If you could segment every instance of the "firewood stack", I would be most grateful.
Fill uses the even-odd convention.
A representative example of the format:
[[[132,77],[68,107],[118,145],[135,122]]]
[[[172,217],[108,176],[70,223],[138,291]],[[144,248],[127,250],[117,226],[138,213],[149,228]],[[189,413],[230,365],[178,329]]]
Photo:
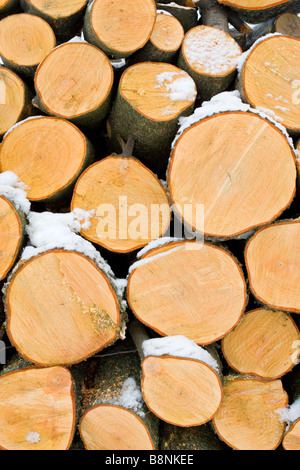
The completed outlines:
[[[90,0],[0,0],[0,279],[2,292],[0,308],[0,449],[7,450],[143,450],[151,451],[244,450],[300,450],[300,208],[299,204],[300,136],[300,0],[271,0]]]

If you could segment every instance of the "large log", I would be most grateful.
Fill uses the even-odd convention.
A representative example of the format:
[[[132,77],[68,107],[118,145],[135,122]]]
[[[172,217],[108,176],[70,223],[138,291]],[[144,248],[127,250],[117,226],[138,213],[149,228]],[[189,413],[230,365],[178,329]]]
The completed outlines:
[[[200,120],[189,127],[184,125],[179,137],[174,143],[168,170],[168,190],[174,210],[187,227],[199,233],[203,233],[208,237],[214,237],[219,239],[236,237],[254,228],[268,223],[277,218],[291,203],[294,198],[296,189],[296,175],[295,154],[290,142],[281,130],[267,119],[250,112],[233,111],[219,113],[212,115],[205,116],[205,108],[203,108],[203,118],[199,115]],[[197,209],[204,204],[205,216],[205,225],[197,215]],[[268,191],[264,191],[267,185]]]
[[[101,49],[111,57],[116,58],[128,57],[133,53],[144,46],[149,39],[155,23],[156,15],[156,9],[154,0],[123,0],[121,5],[119,2],[112,2],[108,0],[94,0],[88,7],[85,15],[83,32],[85,37],[88,41]]]
[[[236,85],[244,101],[252,105],[252,107],[264,110],[266,113],[270,112],[281,124],[289,130],[291,134],[296,135],[300,133],[300,114],[299,105],[296,98],[297,88],[300,70],[300,39],[282,35],[274,36],[263,38],[254,44],[246,58],[244,63],[239,65],[239,73]]]
[[[51,0],[50,2],[46,2],[43,0],[21,0],[20,2],[23,9],[26,12],[33,15],[39,16],[49,23],[51,27],[52,27],[59,42],[62,42],[72,38],[79,32],[83,24],[83,18],[88,0]]]
[[[67,119],[86,128],[94,128],[100,125],[106,117],[110,109],[111,96],[114,76],[112,67],[108,58],[101,50],[91,44],[80,42],[74,42],[63,44],[53,49],[40,64],[35,75],[35,88],[37,95],[34,100],[37,107],[47,114]]]
[[[32,96],[32,92],[21,78],[9,69],[0,66],[0,138],[13,126],[19,121],[27,117],[31,114],[32,106],[31,102]]]
[[[218,0],[220,4],[228,6],[238,13],[242,18],[251,23],[259,23],[264,21],[286,11],[291,11],[300,12],[300,4],[299,0]]]
[[[56,45],[56,39],[53,30],[47,22],[39,17],[23,13],[21,14],[11,15],[5,18],[0,21],[0,54],[5,66],[11,69],[22,76],[32,79],[38,66],[45,57]]]
[[[45,116],[35,116],[19,123],[15,128],[4,137],[0,150],[0,171],[10,171],[15,172],[28,188],[27,196],[30,201],[39,201],[56,203],[62,200],[66,201],[71,195],[77,178],[87,166],[93,163],[95,156],[95,152],[91,143],[75,125],[64,119]]]
[[[89,357],[119,339],[124,325],[124,318],[117,295],[108,278],[97,265],[83,254],[72,251],[57,250],[48,251],[33,257],[25,262],[21,263],[14,272],[6,290],[7,332],[11,342],[22,356],[34,363],[41,365],[66,365],[78,363]]]
[[[178,118],[192,113],[197,93],[194,81],[186,72],[171,64],[156,62],[145,62],[133,65],[125,70],[120,80],[117,95],[108,119],[108,133],[114,152],[120,153],[119,135],[126,142],[130,134],[136,137],[135,155],[153,171],[164,174],[169,156],[171,143],[178,129]]]

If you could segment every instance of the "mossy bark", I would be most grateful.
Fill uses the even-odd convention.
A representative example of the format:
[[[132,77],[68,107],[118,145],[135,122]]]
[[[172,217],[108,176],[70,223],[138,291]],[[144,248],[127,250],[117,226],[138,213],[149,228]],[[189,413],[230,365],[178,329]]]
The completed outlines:
[[[21,6],[25,12],[42,18],[49,23],[49,24],[53,29],[56,37],[59,43],[65,42],[73,37],[81,31],[83,24],[83,20],[86,8],[86,5],[77,12],[72,15],[67,17],[63,17],[55,18],[36,8],[31,4],[30,0],[20,0]]]
[[[208,424],[196,427],[184,428],[172,425],[164,422],[162,426],[160,444],[160,449],[164,451],[172,450],[187,451],[194,451],[209,450],[213,451],[218,450],[226,450],[227,446],[221,441]]]
[[[157,9],[166,11],[172,14],[182,25],[185,33],[198,24],[198,13],[196,8],[189,6],[179,5],[170,4],[169,2],[165,3],[161,2],[162,3],[157,3]]]
[[[20,7],[20,0],[8,0],[4,6],[0,8],[0,19],[4,18],[6,16],[17,13],[21,10]]]

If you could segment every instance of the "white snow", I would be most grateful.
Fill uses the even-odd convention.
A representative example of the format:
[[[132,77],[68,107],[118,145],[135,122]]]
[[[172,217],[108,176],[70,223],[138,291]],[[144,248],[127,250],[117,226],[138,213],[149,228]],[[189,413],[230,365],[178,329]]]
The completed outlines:
[[[174,248],[168,250],[162,253],[157,254],[141,260],[137,261],[130,266],[128,273],[129,274],[135,269],[141,266],[143,266],[160,258],[167,256],[172,253],[181,249],[185,249],[185,245],[181,245]]]
[[[238,58],[242,53],[240,48],[236,41],[223,31],[216,28],[205,27],[203,28],[194,28],[187,33],[183,41],[182,47],[186,60],[190,66],[197,70],[200,69],[202,73],[214,76],[225,74],[236,68]]]
[[[171,13],[165,10],[159,10],[158,8],[157,13],[158,14],[164,14],[169,16],[173,16]]]
[[[158,248],[166,244],[179,241],[183,241],[185,239],[181,238],[167,237],[162,237],[157,239],[150,242],[137,253],[137,258],[140,258],[153,249]]]
[[[10,171],[5,171],[7,172],[0,173],[0,195],[5,197],[13,203],[17,210],[21,210],[26,215],[29,213],[31,205],[30,201],[27,198],[26,190],[26,186],[19,178],[16,174]]]
[[[146,415],[142,409],[144,402],[140,387],[136,383],[133,377],[128,377],[123,383],[120,395],[119,395],[118,399],[113,399],[105,400],[103,404],[107,404],[119,406],[132,411],[141,417],[143,417]]]
[[[40,442],[40,436],[38,432],[31,431],[27,433],[26,438],[25,438],[27,442],[31,444],[35,444]]]
[[[3,139],[9,134],[13,131],[18,127],[24,123],[24,122],[38,118],[44,118],[47,116],[41,115],[34,115],[36,116],[31,116],[23,120],[18,122],[11,127],[5,134],[3,137]]]
[[[195,359],[204,362],[212,368],[219,374],[220,373],[218,361],[207,351],[193,341],[182,335],[176,335],[174,336],[168,336],[160,338],[155,338],[144,341],[142,345],[143,353],[145,357],[150,356],[160,356],[167,355],[177,357]]]
[[[160,88],[164,85],[167,92],[167,96],[173,101],[189,101],[193,102],[196,98],[197,94],[196,86],[194,81],[184,70],[179,72],[162,72],[156,76],[156,80],[158,84],[155,87],[155,89]]]
[[[87,42],[84,37],[83,32],[82,32],[80,36],[75,36],[68,41],[66,42],[69,43],[75,43],[73,42],[77,43],[79,42],[80,43],[87,43]]]
[[[300,398],[296,399],[291,405],[279,411],[281,421],[285,422],[289,425],[288,426],[300,418]]]

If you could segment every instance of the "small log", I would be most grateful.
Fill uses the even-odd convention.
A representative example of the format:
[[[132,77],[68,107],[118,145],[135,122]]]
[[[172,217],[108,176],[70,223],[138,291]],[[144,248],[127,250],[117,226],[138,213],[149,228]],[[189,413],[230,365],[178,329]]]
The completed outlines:
[[[215,27],[224,31],[228,33],[229,32],[228,21],[228,14],[227,9],[218,2],[218,0],[195,0],[195,4],[200,10],[201,16],[201,20],[202,24],[209,26]]]
[[[20,8],[20,0],[0,0],[0,19],[6,16],[19,12]]]
[[[125,340],[125,345],[117,345],[109,350],[108,354],[101,357],[96,358],[94,379],[90,387],[84,395],[82,414],[79,424],[79,431],[86,450],[153,450],[158,448],[158,441],[159,437],[158,428],[158,418],[148,410],[143,400],[140,389],[140,364],[139,357],[133,346],[128,350],[129,341]]]
[[[218,436],[214,433],[209,424],[205,424],[201,426],[197,427],[184,428],[163,422],[162,427],[160,443],[160,449],[164,451],[172,450],[189,451],[198,451],[206,450],[215,451],[219,450],[223,451],[227,448],[223,441],[220,440]]]
[[[40,368],[27,365],[21,360],[8,367],[0,377],[0,421],[1,425],[0,436],[0,449],[5,450],[68,450],[71,445],[75,430],[76,415],[75,406],[75,391],[74,382],[69,370],[64,367],[58,366],[47,368]]]
[[[0,138],[13,126],[18,122],[27,117],[31,114],[32,106],[31,102],[32,94],[29,88],[21,78],[9,69],[0,66]]]
[[[184,130],[174,145],[169,164],[167,183],[171,202],[177,215],[189,229],[217,239],[236,237],[254,228],[268,223],[277,218],[291,203],[295,195],[296,185],[296,169],[294,152],[286,136],[270,121],[250,112],[223,112],[203,119]],[[197,213],[199,206],[204,205],[205,211],[205,225]],[[267,185],[269,191],[264,191]]]
[[[300,133],[300,113],[299,104],[296,96],[297,92],[300,72],[300,39],[295,38],[288,36],[279,35],[264,39],[256,44],[251,50],[239,72],[236,87],[240,92],[242,99],[253,107],[264,110],[266,113],[270,112],[283,126],[287,128],[292,135],[296,135]]]
[[[300,450],[300,417],[299,408],[300,384],[300,375],[299,362],[298,360],[297,365],[286,378],[286,386],[289,397],[289,406],[286,411],[284,417],[287,421],[287,426],[286,431],[284,437],[282,441],[282,448],[285,450]],[[297,358],[297,353],[299,350],[299,346],[300,342],[298,341],[295,345],[295,361]]]
[[[245,259],[249,280],[250,288],[257,299],[270,308],[292,312],[300,313],[299,274],[298,268],[300,260],[299,246],[300,226],[300,220],[293,220],[285,222],[278,222],[259,230],[251,237],[246,246],[245,253]]]
[[[59,42],[62,42],[72,38],[79,32],[83,24],[83,18],[88,0],[53,0],[49,1],[39,0],[20,0],[22,8],[25,12],[42,18],[47,21],[54,31]]]
[[[197,93],[194,81],[186,72],[171,64],[156,62],[145,62],[133,65],[125,70],[120,80],[117,95],[108,119],[108,135],[114,151],[120,153],[119,135],[126,142],[130,134],[136,137],[135,154],[142,162],[154,172],[164,174],[166,169],[169,156],[171,143],[178,129],[178,117],[190,115],[193,111]]]
[[[113,154],[92,165],[79,177],[74,190],[71,205],[71,211],[78,208],[88,211],[94,210],[94,215],[90,220],[90,227],[81,230],[82,236],[97,244],[113,252],[125,253],[133,251],[146,245],[152,240],[160,237],[165,234],[170,224],[171,216],[171,209],[168,202],[166,191],[157,177],[137,159],[132,156],[132,139],[129,138],[128,143],[121,155]]]
[[[259,308],[245,313],[234,330],[224,337],[221,342],[223,355],[230,367],[241,374],[248,375],[254,375],[266,379],[274,379],[279,378],[286,374],[294,367],[300,352],[295,354],[295,349],[294,347],[300,336],[299,330],[292,317],[284,312],[269,310],[263,308]]]
[[[35,75],[35,88],[37,95],[34,100],[36,105],[46,114],[67,119],[75,124],[88,128],[94,128],[100,125],[106,117],[110,109],[111,96],[114,76],[112,67],[108,58],[101,50],[91,44],[79,42],[63,44],[52,50],[40,64]]]
[[[237,60],[242,52],[241,48],[231,35],[217,28],[200,25],[190,30],[185,36],[179,54],[177,65],[188,73],[194,80],[197,86],[198,98],[203,101],[211,99],[214,95],[227,89],[234,79],[236,75]]]
[[[223,394],[222,390],[221,373],[218,368],[214,367],[203,360],[188,357],[189,353],[186,349],[187,356],[178,357],[172,354],[172,345],[169,353],[157,353],[154,346],[146,357],[140,353],[142,371],[141,388],[143,397],[148,408],[162,421],[181,427],[201,426],[211,420],[217,411],[221,403]],[[139,352],[146,343],[143,324],[135,320],[130,327],[130,332]],[[155,339],[161,343],[164,339]],[[176,345],[176,337],[173,341]],[[202,349],[198,348],[201,353]]]
[[[233,376],[228,376],[225,380],[223,387],[223,399],[220,407],[213,419],[212,422],[218,435],[227,445],[236,450],[274,450],[280,445],[285,431],[286,424],[281,420],[280,411],[286,407],[288,400],[288,396],[283,387],[280,379],[269,381],[252,377],[243,376],[239,377]]]
[[[16,209],[13,203],[9,201],[6,197],[0,196],[0,281],[6,278],[6,277],[16,263],[22,247],[23,245],[25,235],[26,217],[22,211]]]
[[[268,34],[275,33],[279,33],[284,35],[293,37],[300,38],[300,18],[296,14],[287,12],[259,24],[253,28],[253,32],[247,38],[247,44],[248,48],[252,46],[258,39]]]
[[[31,15],[24,13],[4,17],[0,22],[0,55],[5,66],[20,75],[29,78],[33,78],[38,65],[56,45],[56,39],[53,31],[49,24],[44,20],[36,16]]]
[[[286,11],[292,11],[296,12],[300,11],[300,4],[299,0],[218,0],[220,4],[227,6],[231,8],[238,13],[241,18],[250,23],[254,24],[263,22],[282,13]]]
[[[131,64],[139,62],[149,61],[152,62],[172,62],[172,60],[176,55],[181,46],[184,36],[184,31],[180,21],[170,14],[160,13],[158,12],[154,28],[148,41],[144,47],[131,56],[130,61]]]
[[[162,336],[183,335],[201,345],[213,343],[224,336],[236,326],[244,311],[247,300],[247,295],[245,281],[238,263],[228,252],[217,246],[196,241],[180,241],[167,244],[149,251],[141,259],[131,266],[128,280],[127,297],[130,308],[134,314],[139,320]]]
[[[169,1],[165,2],[157,3],[157,9],[169,12],[173,16],[180,22],[183,28],[185,33],[186,33],[193,27],[197,26],[198,22],[198,18],[197,9],[190,5],[180,5],[174,2],[169,3]]]
[[[28,188],[27,197],[30,201],[57,202],[71,196],[76,180],[85,168],[94,161],[95,152],[91,143],[75,125],[64,119],[45,116],[37,116],[33,119],[28,119],[22,122],[4,137],[0,150],[0,171],[13,171]]]
[[[119,339],[124,325],[124,317],[116,294],[108,278],[93,261],[81,254],[73,251],[55,250],[50,250],[32,258],[17,267],[8,285],[6,295],[5,304],[7,315],[7,333],[11,342],[15,347],[20,355],[34,363],[41,365],[68,365],[78,363],[89,357]]]
[[[85,15],[83,32],[87,41],[103,50],[107,55],[113,58],[123,58],[128,57],[146,44],[150,37],[156,20],[156,8],[154,0],[123,0],[121,4],[118,2],[112,2],[109,0],[95,0],[88,7]]]

